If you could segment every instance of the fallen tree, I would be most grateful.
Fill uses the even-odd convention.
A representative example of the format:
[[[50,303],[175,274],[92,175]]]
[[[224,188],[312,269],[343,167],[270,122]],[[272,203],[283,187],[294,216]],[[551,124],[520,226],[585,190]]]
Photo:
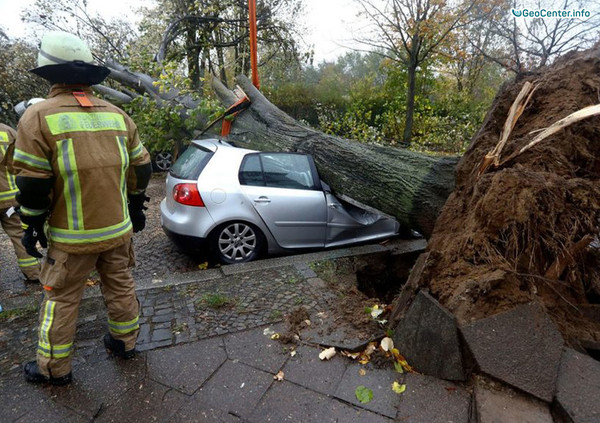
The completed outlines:
[[[251,101],[251,107],[236,117],[229,139],[241,146],[261,150],[306,152],[314,156],[322,176],[338,194],[344,194],[394,216],[406,227],[417,230],[430,238],[427,256],[421,260],[412,284],[398,298],[392,324],[397,320],[416,289],[425,288],[462,323],[488,316],[526,302],[537,301],[548,311],[572,346],[580,342],[600,342],[600,323],[589,316],[600,314],[597,305],[600,301],[600,255],[597,238],[600,213],[600,168],[599,117],[581,110],[600,101],[600,52],[596,49],[567,55],[548,68],[518,77],[503,87],[471,145],[458,164],[456,158],[435,158],[398,149],[363,144],[323,134],[292,119],[273,105],[243,76],[236,81]],[[131,88],[131,97],[155,87],[142,76],[116,67],[114,76]],[[226,106],[240,98],[216,80],[213,84],[216,93]],[[161,101],[185,104],[186,98],[175,91],[164,93],[154,91]]]
[[[347,196],[394,216],[405,229],[414,229],[427,237],[431,234],[435,222],[444,203],[452,191],[454,184],[454,170],[459,158],[453,157],[438,158],[397,148],[369,145],[324,134],[291,118],[268,101],[251,83],[246,77],[241,76],[236,80],[251,101],[251,106],[237,117],[231,133],[227,138],[238,146],[263,151],[293,151],[313,154],[321,177],[332,187],[336,194]],[[101,85],[95,88],[115,102],[126,103],[145,93],[159,105],[174,104],[182,105],[181,113],[185,114],[199,104],[190,95],[182,95],[175,89],[164,91],[158,89],[150,76],[129,70],[116,62],[108,62],[107,66],[111,69],[111,78],[126,88],[118,91]],[[213,86],[217,95],[227,107],[239,99],[234,91],[227,89],[218,79],[213,79]],[[200,118],[197,130],[202,129],[206,122]]]
[[[268,101],[251,83],[245,76],[239,76],[236,81],[251,101],[251,106],[236,118],[229,139],[243,147],[265,151],[288,151],[310,153],[314,158],[321,176],[337,194],[346,195],[395,217],[406,228],[414,229],[426,236],[430,235],[441,208],[454,187],[454,171],[458,158],[438,158],[397,148],[369,145],[325,134],[309,127],[291,118]],[[212,84],[218,96],[227,106],[238,100],[234,93],[215,79]]]

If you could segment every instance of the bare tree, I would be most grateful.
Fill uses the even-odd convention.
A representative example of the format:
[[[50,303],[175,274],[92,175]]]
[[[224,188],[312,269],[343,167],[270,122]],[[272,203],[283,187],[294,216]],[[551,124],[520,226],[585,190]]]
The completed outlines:
[[[450,34],[458,27],[465,24],[465,20],[469,15],[470,10],[477,4],[479,0],[468,0],[453,7],[447,5],[445,1],[431,0],[354,0],[362,7],[362,13],[372,24],[371,31],[357,38],[357,42],[406,67],[408,75],[408,85],[406,101],[406,114],[403,141],[408,144],[411,140],[413,123],[416,89],[416,80],[419,69],[433,54],[437,52]]]
[[[567,0],[543,1],[502,0],[494,6],[493,19],[485,19],[488,28],[497,39],[503,44],[504,48],[490,50],[488,46],[480,46],[472,45],[480,50],[489,59],[501,65],[506,69],[516,73],[527,71],[539,66],[546,66],[556,57],[574,49],[584,49],[590,47],[598,38],[597,28],[600,23],[600,13],[598,1]],[[570,16],[564,17],[556,12],[569,12]]]

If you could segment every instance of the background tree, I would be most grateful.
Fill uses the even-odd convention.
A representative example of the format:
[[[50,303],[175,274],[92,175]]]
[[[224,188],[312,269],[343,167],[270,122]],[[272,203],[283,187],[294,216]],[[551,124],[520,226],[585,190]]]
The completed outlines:
[[[490,60],[515,73],[519,73],[550,64],[553,59],[571,50],[589,48],[598,38],[598,27],[600,20],[599,5],[598,1],[568,0],[533,1],[525,0],[498,0],[486,8],[476,8],[472,12],[487,15],[481,19],[483,32],[492,34],[504,48],[498,48],[494,44],[483,45],[471,44]],[[580,17],[572,18],[517,17],[513,12],[517,13],[525,9],[530,12],[538,10],[553,11],[562,10],[581,13]]]
[[[14,126],[16,125],[18,118],[14,112],[13,108],[18,102],[35,97],[45,97],[48,91],[49,85],[32,74],[28,71],[36,66],[37,48],[23,40],[10,40],[0,28],[0,63],[4,64],[0,68],[0,122]]]
[[[379,52],[391,60],[398,63],[406,68],[408,83],[406,98],[406,110],[403,139],[404,143],[409,144],[411,140],[414,116],[417,74],[425,64],[437,51],[452,31],[463,24],[477,0],[469,0],[452,7],[442,0],[387,0],[383,1],[369,0],[355,0],[362,8],[362,14],[371,22],[371,31],[359,37],[356,41]]]

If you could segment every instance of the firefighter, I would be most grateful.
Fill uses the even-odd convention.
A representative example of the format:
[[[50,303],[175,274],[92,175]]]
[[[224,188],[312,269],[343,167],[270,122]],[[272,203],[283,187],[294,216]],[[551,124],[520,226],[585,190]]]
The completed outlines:
[[[12,243],[17,259],[18,266],[25,277],[25,283],[39,283],[40,264],[38,258],[32,256],[27,253],[21,242],[23,231],[20,220],[14,208],[17,204],[15,197],[18,191],[13,173],[13,170],[7,152],[9,148],[15,141],[16,134],[13,128],[4,124],[0,124],[0,223],[5,232],[9,237]]]
[[[63,385],[72,381],[71,358],[79,305],[88,275],[95,268],[99,273],[102,292],[108,308],[108,332],[104,337],[104,344],[109,354],[126,359],[135,356],[135,345],[139,329],[139,306],[130,269],[135,263],[131,240],[132,233],[144,229],[145,191],[151,175],[150,155],[140,142],[136,125],[127,114],[113,105],[94,96],[90,86],[102,82],[110,72],[107,68],[93,64],[92,55],[86,43],[78,37],[68,33],[55,31],[46,34],[41,41],[37,67],[31,71],[53,84],[46,100],[28,108],[19,123],[13,164],[18,172],[16,180],[20,192],[17,196],[25,229],[23,243],[30,254],[41,256],[36,245],[49,246],[46,257],[42,264],[40,278],[45,294],[41,307],[36,360],[24,365],[25,379],[30,382]]]

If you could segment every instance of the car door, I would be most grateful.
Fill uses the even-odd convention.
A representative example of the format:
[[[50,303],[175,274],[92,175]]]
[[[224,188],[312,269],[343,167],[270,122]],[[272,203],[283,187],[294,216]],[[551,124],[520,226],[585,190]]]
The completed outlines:
[[[286,248],[311,248],[324,246],[327,227],[327,215],[326,200],[311,156],[292,153],[257,153],[247,155],[241,165],[239,178],[242,189],[280,246]]]

